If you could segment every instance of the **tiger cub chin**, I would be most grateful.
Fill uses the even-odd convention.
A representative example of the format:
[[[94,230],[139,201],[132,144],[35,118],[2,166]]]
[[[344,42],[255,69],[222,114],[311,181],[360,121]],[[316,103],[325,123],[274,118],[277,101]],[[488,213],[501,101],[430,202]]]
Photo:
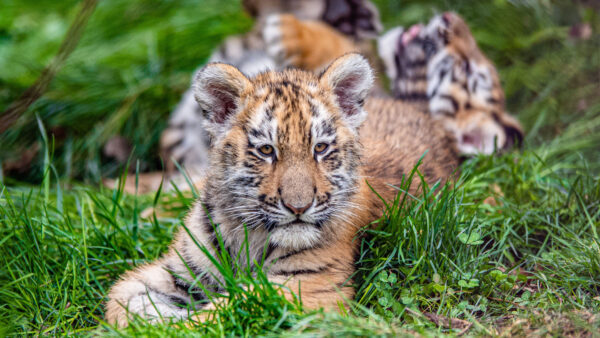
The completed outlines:
[[[335,308],[346,299],[353,299],[354,289],[350,287],[358,241],[354,238],[358,229],[381,217],[384,202],[368,186],[372,187],[385,199],[392,199],[398,192],[390,186],[397,185],[427,151],[421,170],[429,183],[450,177],[457,166],[453,140],[436,122],[409,105],[394,100],[366,98],[374,78],[367,60],[359,54],[348,54],[338,59],[320,75],[298,70],[262,73],[250,79],[233,66],[216,63],[209,64],[194,77],[193,90],[205,119],[210,140],[208,173],[200,188],[200,197],[186,219],[187,232],[180,229],[167,253],[157,260],[125,273],[111,289],[106,309],[106,321],[124,327],[132,317],[140,316],[151,321],[194,318],[194,311],[212,307],[202,289],[221,292],[219,272],[196,243],[202,244],[215,258],[218,247],[215,230],[221,234],[225,248],[233,258],[239,255],[239,263],[261,261],[264,253],[264,269],[270,281],[288,286],[283,293],[300,292],[305,308]],[[246,228],[250,258],[243,244]],[[415,185],[410,189],[414,194],[419,188]]]

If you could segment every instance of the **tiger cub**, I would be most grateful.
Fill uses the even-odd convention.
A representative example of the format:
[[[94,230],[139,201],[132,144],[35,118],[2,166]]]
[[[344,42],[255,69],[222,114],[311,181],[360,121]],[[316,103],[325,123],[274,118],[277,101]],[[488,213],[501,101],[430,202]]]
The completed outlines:
[[[193,92],[206,121],[206,129],[211,140],[209,148],[210,165],[200,189],[200,197],[186,219],[187,232],[180,229],[167,253],[154,262],[141,266],[123,275],[110,291],[105,320],[122,327],[137,314],[151,321],[193,319],[195,311],[211,307],[200,283],[208,290],[221,292],[218,271],[196,243],[203,245],[215,258],[218,247],[215,230],[221,234],[225,248],[233,257],[240,256],[240,264],[262,260],[264,247],[264,270],[271,281],[287,287],[294,293],[300,293],[305,308],[336,308],[341,301],[353,298],[354,290],[350,285],[358,242],[354,238],[358,229],[381,217],[384,202],[369,187],[373,187],[386,201],[395,197],[398,191],[391,186],[397,185],[427,151],[421,170],[429,184],[450,177],[458,165],[453,138],[434,120],[411,104],[389,99],[367,97],[374,78],[372,68],[361,54],[348,54],[338,59],[320,75],[295,69],[261,73],[251,79],[229,64],[211,63],[197,73],[193,82]],[[249,241],[248,250],[242,249],[245,238]],[[410,189],[414,194],[419,188],[415,185]]]

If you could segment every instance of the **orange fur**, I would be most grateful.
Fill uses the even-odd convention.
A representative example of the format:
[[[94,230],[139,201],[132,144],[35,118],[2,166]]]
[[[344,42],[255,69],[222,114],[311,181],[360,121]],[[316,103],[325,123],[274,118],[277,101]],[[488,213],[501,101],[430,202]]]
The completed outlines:
[[[298,68],[311,71],[318,71],[323,69],[337,58],[347,53],[359,51],[356,45],[349,39],[324,23],[317,21],[301,21],[297,19],[292,15],[287,14],[279,16],[282,36],[282,42],[285,48],[286,58],[292,65]]]

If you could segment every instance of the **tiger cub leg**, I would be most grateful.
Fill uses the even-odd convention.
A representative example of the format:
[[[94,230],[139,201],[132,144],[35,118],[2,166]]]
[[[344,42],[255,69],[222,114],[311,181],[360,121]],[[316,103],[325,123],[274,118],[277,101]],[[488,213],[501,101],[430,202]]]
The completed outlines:
[[[377,45],[377,50],[385,68],[385,72],[388,78],[393,97],[405,101],[417,104],[424,109],[427,109],[428,102],[427,89],[427,55],[419,43],[413,43],[420,39],[418,35],[422,25],[416,25],[406,29],[403,27],[395,27],[378,38]]]
[[[311,71],[318,71],[324,69],[330,62],[344,54],[358,50],[357,46],[349,39],[326,24],[314,21],[302,21],[289,14],[273,15],[267,18],[263,31],[263,36],[268,53],[282,66],[290,66]]]
[[[165,263],[165,258],[161,260],[142,266],[123,275],[119,281],[112,287],[109,293],[105,317],[108,323],[120,327],[126,327],[129,321],[137,317],[151,321],[159,321],[180,320],[188,318],[196,306],[193,301],[193,297],[183,288],[179,287],[174,276],[169,270],[169,265]]]

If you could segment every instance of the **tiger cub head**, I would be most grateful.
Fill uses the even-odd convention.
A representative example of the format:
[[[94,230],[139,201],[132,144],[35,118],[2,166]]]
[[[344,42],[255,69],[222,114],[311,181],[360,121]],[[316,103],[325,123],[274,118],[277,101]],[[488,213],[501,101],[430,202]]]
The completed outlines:
[[[396,97],[408,100],[420,100],[426,103],[430,113],[435,117],[441,119],[446,128],[453,132],[457,140],[458,149],[462,154],[492,153],[497,149],[505,149],[510,147],[516,142],[522,142],[523,132],[518,121],[505,111],[505,102],[504,93],[495,67],[480,50],[468,26],[462,18],[455,13],[447,12],[433,18],[426,25],[418,24],[406,30],[399,28],[389,32],[380,39],[380,53],[386,65],[388,74],[393,80],[393,89]],[[395,42],[395,48],[391,51],[386,47]]]
[[[193,91],[205,117],[206,128],[210,135],[210,164],[204,199],[211,207],[211,218],[222,227],[244,229],[244,223],[248,230],[268,234],[272,243],[280,247],[298,249],[311,247],[335,234],[337,227],[347,220],[352,198],[357,191],[359,181],[360,149],[358,138],[358,128],[366,117],[363,102],[373,82],[373,73],[366,59],[358,54],[348,54],[336,60],[320,77],[308,72],[291,69],[280,72],[266,72],[249,79],[233,66],[217,63],[209,64],[197,73],[193,82]]]

